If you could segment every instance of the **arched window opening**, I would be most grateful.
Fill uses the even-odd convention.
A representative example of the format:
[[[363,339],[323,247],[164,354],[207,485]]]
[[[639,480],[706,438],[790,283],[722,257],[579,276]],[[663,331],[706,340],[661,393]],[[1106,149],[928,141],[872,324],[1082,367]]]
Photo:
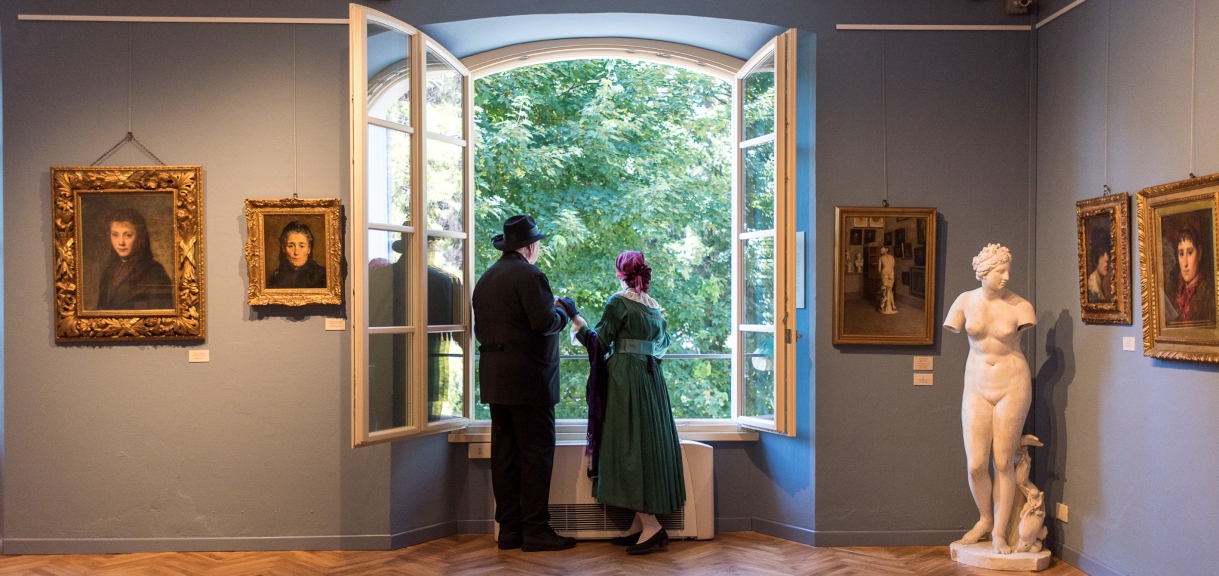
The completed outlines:
[[[731,286],[732,82],[701,70],[640,59],[583,57],[517,66],[478,78],[474,84],[475,102],[476,162],[475,227],[484,232],[475,239],[475,277],[500,257],[485,239],[511,214],[533,214],[552,236],[544,241],[540,263],[556,295],[574,297],[587,320],[595,324],[607,299],[620,288],[613,269],[614,258],[623,250],[642,250],[655,272],[651,293],[664,307],[673,344],[663,364],[676,418],[731,419]],[[565,342],[561,350],[561,400],[555,411],[558,419],[583,419],[588,412],[584,399],[589,364],[582,348]],[[476,419],[490,418],[486,405],[476,404]]]

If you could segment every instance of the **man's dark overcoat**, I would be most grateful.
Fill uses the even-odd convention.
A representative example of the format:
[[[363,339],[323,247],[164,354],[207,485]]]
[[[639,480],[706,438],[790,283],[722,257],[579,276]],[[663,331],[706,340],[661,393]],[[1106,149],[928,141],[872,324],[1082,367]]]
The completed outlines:
[[[559,377],[558,354],[559,336],[569,320],[564,310],[554,305],[554,298],[546,275],[517,252],[507,252],[478,279],[472,297],[475,335],[480,345],[479,373],[482,403],[491,404],[554,406],[559,400]]]

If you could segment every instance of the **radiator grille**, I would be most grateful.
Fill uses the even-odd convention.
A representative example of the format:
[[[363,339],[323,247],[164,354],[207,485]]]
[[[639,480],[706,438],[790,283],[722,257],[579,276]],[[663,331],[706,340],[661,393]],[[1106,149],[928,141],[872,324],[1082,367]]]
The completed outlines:
[[[580,531],[624,531],[630,528],[635,514],[633,510],[599,504],[550,504],[551,526],[557,531],[565,532]],[[667,531],[680,531],[685,529],[684,508],[669,514],[656,516],[659,522]]]

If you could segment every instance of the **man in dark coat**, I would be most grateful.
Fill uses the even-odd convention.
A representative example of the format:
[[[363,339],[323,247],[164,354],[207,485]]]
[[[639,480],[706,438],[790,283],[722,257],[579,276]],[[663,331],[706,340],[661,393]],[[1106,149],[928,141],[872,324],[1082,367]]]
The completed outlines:
[[[490,405],[491,420],[492,479],[496,505],[496,520],[500,527],[498,548],[531,551],[560,550],[573,547],[576,540],[557,535],[549,524],[548,504],[555,444],[555,405],[559,400],[558,338],[568,321],[566,310],[556,302],[545,274],[534,265],[539,255],[541,234],[531,216],[517,215],[505,221],[503,234],[493,237],[493,246],[504,253],[478,280],[472,296],[475,335],[479,343],[481,401]]]

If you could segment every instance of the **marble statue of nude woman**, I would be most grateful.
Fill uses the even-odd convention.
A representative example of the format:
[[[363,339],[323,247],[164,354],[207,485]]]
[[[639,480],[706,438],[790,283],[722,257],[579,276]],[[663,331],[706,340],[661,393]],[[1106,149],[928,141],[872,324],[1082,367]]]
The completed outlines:
[[[1035,311],[1028,301],[1006,289],[1011,265],[1011,255],[1008,249],[997,244],[989,244],[972,260],[976,278],[982,282],[981,287],[961,294],[951,306],[944,323],[945,328],[956,333],[965,328],[970,347],[965,369],[962,408],[963,433],[968,467],[968,483],[981,518],[962,538],[963,544],[973,544],[989,536],[995,553],[1011,554],[1016,546],[1017,534],[1008,534],[1016,490],[1015,458],[1021,447],[1021,435],[1032,397],[1031,372],[1027,361],[1020,348],[1021,331],[1036,324]],[[992,456],[995,471],[993,483],[990,474]]]

